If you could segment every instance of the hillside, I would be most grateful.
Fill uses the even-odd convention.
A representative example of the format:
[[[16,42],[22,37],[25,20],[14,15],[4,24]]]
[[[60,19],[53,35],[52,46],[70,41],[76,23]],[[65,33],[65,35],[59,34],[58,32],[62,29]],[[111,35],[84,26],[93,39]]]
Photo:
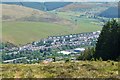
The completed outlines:
[[[89,9],[94,7],[95,5],[88,3],[73,3],[71,4],[64,6],[66,7],[62,7],[56,10],[60,11],[75,11],[79,9]]]
[[[0,4],[1,5],[2,5],[2,11],[3,15],[2,13],[2,19],[5,20],[13,20],[24,17],[29,16],[30,16],[36,12],[38,15],[43,15],[44,16],[47,14],[45,12],[41,11],[34,10],[30,8],[28,8],[21,6],[13,5]]]
[[[81,61],[77,62],[70,62],[66,63],[62,62],[58,62],[43,64],[44,63],[34,64],[2,64],[1,69],[2,67],[2,73],[1,73],[3,78],[110,78],[110,77],[114,78],[118,77],[118,62],[110,61]],[[118,80],[120,79],[116,79],[114,80]]]
[[[70,24],[70,21],[66,20],[55,15],[50,13],[34,9],[30,8],[17,5],[13,5],[1,4],[2,6],[2,14],[3,12],[2,16],[2,20],[5,21],[24,21],[39,22],[48,22],[62,24]]]

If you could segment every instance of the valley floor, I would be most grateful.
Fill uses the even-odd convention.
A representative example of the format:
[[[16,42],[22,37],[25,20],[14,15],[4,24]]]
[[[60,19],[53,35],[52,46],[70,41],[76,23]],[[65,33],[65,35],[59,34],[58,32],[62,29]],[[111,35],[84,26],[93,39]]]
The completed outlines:
[[[1,73],[3,78],[68,78],[66,77],[73,78],[107,78],[112,77],[114,78],[118,76],[118,62],[112,61],[78,61],[74,62],[66,62],[68,63],[60,62],[45,63],[31,64],[1,64],[2,72],[1,70],[0,75]]]

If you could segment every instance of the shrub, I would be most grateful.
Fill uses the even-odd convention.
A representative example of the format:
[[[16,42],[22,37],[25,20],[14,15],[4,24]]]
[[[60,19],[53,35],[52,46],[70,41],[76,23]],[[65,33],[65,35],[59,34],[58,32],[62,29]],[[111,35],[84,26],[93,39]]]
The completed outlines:
[[[94,57],[93,59],[92,57],[91,61],[95,61]]]

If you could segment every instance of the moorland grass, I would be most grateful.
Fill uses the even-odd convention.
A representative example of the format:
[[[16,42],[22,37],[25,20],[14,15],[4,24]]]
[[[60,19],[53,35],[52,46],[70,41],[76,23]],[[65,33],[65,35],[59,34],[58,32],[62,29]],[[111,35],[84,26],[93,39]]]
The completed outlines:
[[[37,64],[2,64],[1,69],[2,67],[2,71],[1,73],[3,78],[17,78],[15,77],[20,78],[66,78],[70,77],[75,78],[105,78],[114,77],[118,76],[118,62],[111,61],[107,62],[109,61],[79,61],[77,62],[70,62],[66,63],[62,62],[56,62],[45,64],[41,63]]]

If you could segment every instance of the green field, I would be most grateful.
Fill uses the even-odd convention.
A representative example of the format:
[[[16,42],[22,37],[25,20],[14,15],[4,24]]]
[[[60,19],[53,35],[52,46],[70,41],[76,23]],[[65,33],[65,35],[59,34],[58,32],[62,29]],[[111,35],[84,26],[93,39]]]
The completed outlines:
[[[18,45],[19,44],[23,44],[38,40],[42,39],[43,38],[47,38],[48,36],[61,35],[71,34],[85,32],[89,32],[94,31],[101,30],[101,27],[99,26],[88,23],[84,23],[82,22],[78,24],[80,25],[71,26],[67,26],[54,24],[50,23],[40,22],[3,22],[2,25],[2,31],[3,41],[8,41],[10,42]]]
[[[56,15],[65,19],[71,20],[71,18],[76,17],[81,15],[81,13],[79,12],[72,12],[74,11],[68,12],[52,12],[51,10],[51,13],[56,13]]]
[[[3,78],[65,78],[69,77],[76,78],[105,78],[114,77],[114,78],[118,76],[118,62],[110,61],[81,61],[77,62],[70,62],[66,63],[62,62],[57,62],[45,64],[41,63],[37,64],[2,64],[1,69],[2,67],[2,71],[0,73],[1,74]]]

